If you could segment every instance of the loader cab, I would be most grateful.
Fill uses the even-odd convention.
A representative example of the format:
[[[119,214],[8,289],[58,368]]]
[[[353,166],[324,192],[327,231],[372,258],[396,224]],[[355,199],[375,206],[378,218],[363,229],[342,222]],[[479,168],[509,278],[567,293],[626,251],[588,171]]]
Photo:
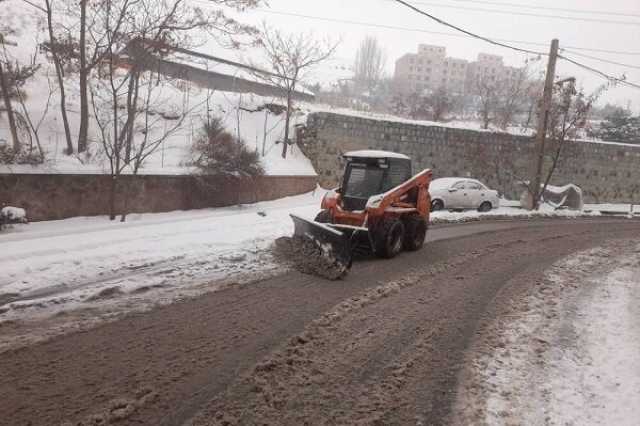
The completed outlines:
[[[341,189],[343,209],[349,211],[360,211],[365,209],[367,202],[371,196],[384,193],[412,178],[412,170],[410,157],[392,152],[368,150],[370,151],[355,151],[344,154],[346,165]]]

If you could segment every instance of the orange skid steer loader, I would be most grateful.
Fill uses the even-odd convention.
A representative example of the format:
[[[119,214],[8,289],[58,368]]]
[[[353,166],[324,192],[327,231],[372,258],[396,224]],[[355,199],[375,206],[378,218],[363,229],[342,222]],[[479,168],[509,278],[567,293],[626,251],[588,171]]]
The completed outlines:
[[[427,169],[413,176],[410,158],[404,155],[385,151],[357,151],[344,154],[346,165],[341,187],[327,193],[321,203],[321,210],[313,222],[292,214],[295,227],[294,238],[301,238],[316,245],[325,259],[331,259],[332,267],[340,272],[335,276],[344,276],[351,266],[354,250],[363,246],[384,258],[392,258],[403,250],[415,251],[422,248],[427,233],[431,202],[428,188],[433,174]]]

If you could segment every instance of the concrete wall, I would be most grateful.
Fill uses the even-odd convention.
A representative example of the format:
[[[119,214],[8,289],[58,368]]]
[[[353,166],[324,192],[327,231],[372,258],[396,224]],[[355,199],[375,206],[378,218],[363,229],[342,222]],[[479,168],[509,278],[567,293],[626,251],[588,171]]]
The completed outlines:
[[[271,200],[312,191],[316,187],[317,178],[313,176],[265,176],[254,179],[239,179],[231,177],[221,177],[209,178],[205,181],[188,176],[143,175],[145,176],[121,176],[118,181],[120,195],[117,199],[117,211],[121,213],[123,204],[123,190],[128,188],[128,206],[127,211],[132,213],[161,212],[225,206]],[[11,205],[25,208],[31,221],[62,219],[77,216],[103,215],[109,213],[109,196],[111,179],[108,175],[14,174],[0,175],[0,205]]]
[[[516,181],[530,178],[533,138],[508,134],[391,122],[326,113],[314,113],[309,116],[306,130],[300,138],[301,146],[316,168],[321,184],[327,186],[335,186],[341,174],[341,154],[347,151],[361,149],[376,149],[396,151],[411,156],[414,161],[414,169],[433,168],[435,177],[470,176],[480,179],[511,197],[518,197],[522,189],[516,185]],[[562,185],[573,182],[583,188],[587,202],[628,202],[640,199],[640,147],[631,147],[580,142],[568,144],[551,184]]]

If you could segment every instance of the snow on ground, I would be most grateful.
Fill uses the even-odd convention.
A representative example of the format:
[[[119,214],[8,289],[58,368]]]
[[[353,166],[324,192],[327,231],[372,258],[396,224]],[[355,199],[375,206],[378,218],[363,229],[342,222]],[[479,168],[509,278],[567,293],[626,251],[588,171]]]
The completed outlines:
[[[71,310],[98,307],[114,309],[125,303],[124,310],[136,310],[213,290],[218,283],[231,280],[240,281],[244,275],[258,276],[276,272],[278,268],[267,250],[277,237],[292,234],[294,228],[288,213],[314,218],[324,192],[319,189],[312,193],[254,205],[171,213],[130,215],[127,223],[111,222],[104,217],[78,218],[16,226],[0,233],[0,244],[3,250],[0,259],[0,322],[47,317]]]
[[[126,223],[110,222],[104,217],[85,217],[34,223],[27,226],[15,226],[0,234],[4,254],[0,258],[0,309],[6,310],[0,317],[13,318],[25,316],[30,305],[39,309],[56,305],[58,310],[66,303],[84,302],[99,295],[100,291],[118,287],[117,293],[127,294],[151,288],[181,287],[225,277],[240,272],[263,272],[274,268],[266,250],[276,237],[292,233],[293,227],[288,213],[294,213],[311,218],[317,213],[324,190],[318,188],[314,193],[251,205],[222,208],[154,214],[131,214]],[[432,214],[432,222],[438,223],[509,217],[565,216],[570,217],[582,216],[582,212],[544,210],[535,214],[516,208],[504,207],[485,214],[476,211],[456,212],[436,212]]]
[[[509,425],[513,424],[554,425],[636,425],[640,416],[640,292],[640,246],[637,241],[617,241],[607,245],[573,255],[555,264],[546,274],[543,281],[523,300],[514,302],[510,312],[490,327],[491,340],[479,349],[467,378],[461,384],[457,405],[457,424]]]
[[[460,212],[452,211],[439,211],[431,213],[431,219],[432,223],[451,222],[464,222],[489,219],[518,218],[522,219],[552,217],[575,218],[589,216],[600,216],[600,212],[596,209],[590,212],[564,209],[558,210],[551,206],[546,204],[542,205],[538,211],[530,211],[520,208],[518,202],[506,200],[501,200],[501,203],[507,206],[491,210],[490,212],[482,213],[475,210],[469,210]]]

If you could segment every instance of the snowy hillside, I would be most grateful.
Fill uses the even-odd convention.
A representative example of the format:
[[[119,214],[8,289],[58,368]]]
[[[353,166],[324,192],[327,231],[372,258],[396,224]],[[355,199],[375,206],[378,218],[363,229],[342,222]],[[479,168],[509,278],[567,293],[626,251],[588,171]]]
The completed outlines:
[[[154,131],[159,133],[175,127],[175,112],[188,111],[188,115],[182,124],[145,163],[141,173],[174,174],[190,173],[190,169],[184,166],[189,162],[191,143],[206,119],[208,109],[210,115],[221,117],[228,131],[241,137],[249,147],[264,152],[262,163],[268,175],[315,175],[315,171],[307,158],[294,147],[286,160],[281,158],[281,145],[276,144],[284,136],[284,114],[276,115],[255,110],[266,104],[283,104],[280,99],[263,97],[252,94],[212,92],[182,82],[164,80],[154,94],[159,101],[159,108],[150,112],[154,117]],[[9,39],[10,44],[6,46],[7,57],[12,62],[28,64],[34,55],[36,63],[41,64],[41,68],[24,88],[27,95],[26,106],[34,123],[42,120],[40,135],[46,156],[45,164],[36,167],[28,166],[0,166],[0,172],[19,172],[98,173],[108,171],[108,164],[101,152],[95,123],[90,130],[93,143],[90,149],[91,155],[69,156],[64,154],[65,140],[56,87],[54,67],[37,48],[45,35],[43,13],[19,0],[7,0],[0,10],[0,20],[17,30]],[[77,137],[79,124],[79,99],[77,74],[72,74],[66,79],[67,102],[72,138]],[[6,114],[0,116],[0,144],[11,141]],[[300,110],[291,122],[291,127],[306,121],[306,114]],[[19,114],[23,112],[16,101],[14,107]],[[299,105],[303,111],[306,105]]]

